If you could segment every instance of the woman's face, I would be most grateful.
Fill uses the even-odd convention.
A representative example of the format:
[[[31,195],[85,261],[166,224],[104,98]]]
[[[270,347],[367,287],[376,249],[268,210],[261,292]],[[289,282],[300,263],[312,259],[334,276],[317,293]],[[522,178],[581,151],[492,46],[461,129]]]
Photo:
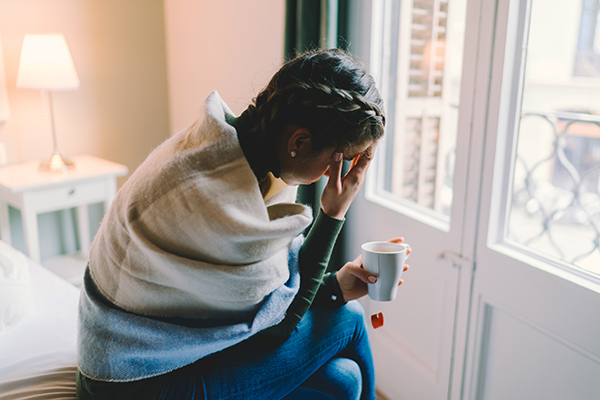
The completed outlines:
[[[360,155],[372,145],[374,141],[369,141],[359,145],[354,145],[342,150],[331,148],[326,149],[320,152],[299,153],[296,157],[287,156],[284,160],[281,160],[281,166],[280,177],[287,185],[310,184],[316,182],[323,176],[329,176],[329,167],[333,159],[333,155],[336,151],[342,153],[344,160],[351,160]]]

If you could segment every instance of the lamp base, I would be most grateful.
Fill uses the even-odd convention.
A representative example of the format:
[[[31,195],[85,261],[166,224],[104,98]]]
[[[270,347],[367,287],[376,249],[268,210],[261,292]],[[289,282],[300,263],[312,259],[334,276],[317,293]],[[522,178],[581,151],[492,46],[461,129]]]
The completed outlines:
[[[75,164],[67,159],[62,157],[59,152],[54,152],[52,156],[48,159],[40,163],[39,168],[40,171],[52,172],[55,173],[62,173],[74,168]]]

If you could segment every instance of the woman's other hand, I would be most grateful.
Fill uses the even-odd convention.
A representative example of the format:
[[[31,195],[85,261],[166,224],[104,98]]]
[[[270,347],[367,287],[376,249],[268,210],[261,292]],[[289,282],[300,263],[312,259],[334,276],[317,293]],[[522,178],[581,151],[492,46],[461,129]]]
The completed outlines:
[[[353,159],[350,169],[342,178],[343,153],[339,152],[333,153],[328,173],[329,180],[323,191],[321,198],[321,207],[324,213],[332,218],[343,219],[354,198],[364,183],[365,178],[368,167],[375,153],[376,143],[372,143],[369,147]]]
[[[346,302],[363,297],[368,293],[368,285],[377,282],[377,277],[363,268],[362,263],[362,255],[360,255],[352,261],[347,263],[336,273],[336,277],[344,298]],[[404,240],[402,237],[392,239],[388,240],[389,242],[400,243]],[[404,265],[404,271],[409,270],[409,265]],[[399,285],[400,285],[404,282],[401,278]],[[407,251],[410,252],[410,247]]]

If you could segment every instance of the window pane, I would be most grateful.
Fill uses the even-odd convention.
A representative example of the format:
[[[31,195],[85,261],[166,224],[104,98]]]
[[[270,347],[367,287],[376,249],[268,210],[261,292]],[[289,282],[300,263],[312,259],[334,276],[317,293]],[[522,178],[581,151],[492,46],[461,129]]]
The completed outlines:
[[[521,114],[510,216],[507,238],[600,275],[600,21],[600,0],[533,0],[532,7]]]
[[[466,5],[466,0],[415,0],[400,2],[398,26],[391,29],[398,29],[396,68],[390,72],[395,73],[396,89],[389,104],[393,104],[393,123],[394,133],[389,144],[388,159],[385,180],[385,189],[394,195],[449,217],[452,203],[452,179],[457,128],[462,66]]]

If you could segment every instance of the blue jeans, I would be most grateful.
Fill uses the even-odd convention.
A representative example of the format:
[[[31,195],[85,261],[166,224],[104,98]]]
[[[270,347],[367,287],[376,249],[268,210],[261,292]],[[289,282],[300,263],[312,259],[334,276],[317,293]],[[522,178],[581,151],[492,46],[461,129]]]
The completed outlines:
[[[200,360],[193,364],[169,374],[167,379],[163,380],[157,400],[193,400],[234,399],[337,400],[348,399],[375,400],[374,367],[362,308],[358,302],[353,301],[338,309],[312,308],[306,313],[291,336],[283,343],[274,343],[267,338],[259,335],[246,341]]]

